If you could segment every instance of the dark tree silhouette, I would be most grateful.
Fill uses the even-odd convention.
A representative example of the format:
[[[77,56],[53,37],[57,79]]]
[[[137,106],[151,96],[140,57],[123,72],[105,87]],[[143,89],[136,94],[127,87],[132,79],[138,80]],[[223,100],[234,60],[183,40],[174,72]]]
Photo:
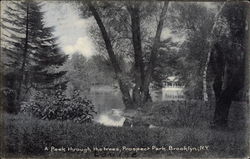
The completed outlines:
[[[214,77],[213,87],[215,95],[216,101],[216,105],[213,122],[215,127],[228,127],[228,117],[231,104],[236,95],[246,86],[246,78],[247,76],[246,71],[247,71],[246,67],[248,62],[247,58],[247,54],[248,30],[246,24],[247,9],[248,5],[244,3],[227,3],[222,11],[221,24],[219,30],[224,30],[224,32],[218,32],[218,38],[213,47],[211,58],[211,65],[213,69],[215,79]]]

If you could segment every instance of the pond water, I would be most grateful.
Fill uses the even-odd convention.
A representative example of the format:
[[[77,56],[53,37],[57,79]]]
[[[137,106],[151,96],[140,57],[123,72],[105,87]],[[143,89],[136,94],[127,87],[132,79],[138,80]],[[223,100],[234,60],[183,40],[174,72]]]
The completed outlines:
[[[97,114],[93,120],[104,125],[109,126],[122,126],[125,119],[122,115],[122,113],[125,107],[122,101],[121,95],[118,89],[115,89],[111,87],[107,86],[104,86],[100,87],[92,87],[90,93],[90,97],[92,101],[95,106],[97,113]]]
[[[94,118],[94,122],[95,121],[104,125],[109,126],[122,126],[125,119],[122,114],[125,107],[122,101],[121,94],[119,90],[119,89],[109,86],[95,86],[97,87],[92,87],[89,96],[95,106],[95,111],[96,109],[97,113]],[[169,90],[167,89],[163,89],[163,91],[157,91],[159,92],[153,91],[151,94],[153,101],[174,100],[182,100],[183,98],[182,93],[180,88],[174,89],[173,88]]]

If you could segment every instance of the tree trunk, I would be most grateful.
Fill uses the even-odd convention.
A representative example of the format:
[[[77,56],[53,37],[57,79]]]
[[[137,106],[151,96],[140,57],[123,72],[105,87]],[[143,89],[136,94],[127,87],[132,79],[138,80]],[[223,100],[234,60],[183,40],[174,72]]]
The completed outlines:
[[[229,111],[233,96],[234,96],[235,92],[235,82],[237,86],[237,81],[234,77],[234,81],[231,82],[233,83],[228,83],[227,81],[229,77],[228,78],[227,69],[227,65],[228,65],[225,60],[225,56],[223,51],[219,44],[215,42],[213,51],[211,51],[211,60],[212,66],[215,76],[213,86],[213,88],[215,96],[215,104],[216,102],[213,121],[214,127],[217,127],[224,128],[228,126],[228,117]]]
[[[21,95],[23,82],[25,77],[24,78],[25,71],[25,67],[27,62],[25,61],[27,61],[28,49],[29,27],[29,2],[27,2],[26,15],[26,26],[25,30],[26,28],[25,39],[25,44],[24,48],[23,57],[22,65],[20,71],[20,77],[18,85],[16,100],[16,109],[18,112],[20,108],[19,104],[20,106],[20,97]]]
[[[214,23],[211,30],[211,37],[208,39],[210,39],[209,44],[209,49],[207,55],[206,61],[205,64],[202,78],[203,82],[203,99],[204,101],[208,101],[207,85],[207,76],[208,64],[209,66],[211,56],[212,48],[214,44],[212,40],[215,40],[212,37],[214,33],[214,31],[217,25],[218,20],[217,19],[219,18],[220,14],[221,13],[224,6],[225,6],[226,2],[224,2],[220,8],[220,9],[216,15],[215,15],[214,19]]]
[[[220,96],[222,87],[222,83],[221,76],[216,76],[213,84],[213,88],[215,96],[216,103],[218,101]]]
[[[207,77],[207,69],[208,65],[206,65],[203,73],[203,99],[204,101],[208,101],[207,84],[207,79],[206,81]]]
[[[223,79],[225,79],[225,75],[224,73],[226,65],[224,56],[221,48],[218,43],[216,43],[214,44],[214,48],[211,52],[211,60],[210,60],[213,71],[215,75],[215,76],[213,84],[213,88],[215,96],[216,103],[219,98],[221,94],[222,89],[224,89],[223,86],[223,85],[225,86]]]
[[[227,127],[228,125],[228,119],[229,109],[232,102],[232,99],[228,99],[224,97],[219,97],[221,98],[217,101],[216,102],[216,106],[214,114],[214,120],[213,118],[214,124],[217,127],[222,127],[220,128]]]
[[[150,59],[145,75],[145,78],[143,86],[143,93],[142,98],[144,102],[147,101],[148,97],[148,92],[152,76],[154,68],[155,68],[155,64],[157,57],[158,50],[159,48],[160,38],[163,28],[164,21],[168,7],[169,2],[167,1],[165,1],[160,15],[159,22],[157,26],[156,35],[155,35],[153,44],[151,52]]]
[[[244,74],[245,76],[244,63],[245,59],[244,58],[240,67],[234,71],[234,72],[230,77],[224,77],[224,79],[227,78],[228,81],[226,83],[222,83],[225,81],[220,81],[221,79],[214,83],[214,89],[216,97],[216,105],[214,114],[213,123],[215,127],[227,127],[228,125],[228,117],[231,104],[233,100],[233,99],[244,86],[245,82],[244,83],[245,79]]]
[[[110,59],[116,76],[117,77],[119,86],[122,94],[122,98],[126,109],[132,109],[135,107],[130,95],[129,90],[129,88],[127,84],[124,80],[124,78],[123,74],[116,57],[112,47],[111,42],[105,27],[96,9],[90,1],[88,1],[88,5],[89,9],[92,13],[99,27],[103,38],[105,43],[106,49],[108,53]]]
[[[142,48],[141,43],[140,16],[139,12],[139,8],[138,4],[133,4],[135,5],[131,5],[127,6],[127,8],[130,14],[131,18],[132,39],[132,42],[134,50],[135,72],[134,70],[134,73],[135,85],[133,89],[133,100],[137,107],[142,107],[143,103],[142,97],[141,97],[143,92],[144,74],[144,66]]]
[[[220,128],[227,127],[228,125],[228,118],[230,106],[232,102],[232,92],[226,90],[224,91],[223,91],[221,96],[219,97],[217,97],[216,106],[215,110],[214,117],[213,121],[215,126],[218,127],[222,127]]]
[[[132,100],[130,95],[129,88],[126,83],[121,79],[123,78],[118,78],[118,81],[119,85],[122,95],[122,99],[126,109],[134,109],[136,107]],[[122,75],[117,75],[120,76]]]
[[[210,62],[216,62],[212,65],[215,75],[214,85],[213,85],[216,98],[216,104],[213,121],[214,127],[220,128],[227,127],[228,125],[229,112],[232,101],[233,101],[238,93],[246,86],[247,82],[246,76],[248,75],[246,71],[249,62],[247,59],[247,50],[246,45],[247,47],[249,42],[248,39],[248,32],[246,29],[246,23],[240,26],[240,27],[236,32],[233,25],[238,24],[234,20],[230,19],[232,15],[225,18],[229,18],[229,25],[232,36],[230,39],[230,48],[221,47],[220,45],[225,45],[224,43],[220,44],[221,39],[217,43],[213,44],[214,52],[211,52],[213,57]],[[243,12],[239,14],[243,14],[248,15]],[[246,19],[242,17],[238,16],[244,19]],[[239,32],[241,33],[239,37]],[[214,53],[217,55],[213,55]]]

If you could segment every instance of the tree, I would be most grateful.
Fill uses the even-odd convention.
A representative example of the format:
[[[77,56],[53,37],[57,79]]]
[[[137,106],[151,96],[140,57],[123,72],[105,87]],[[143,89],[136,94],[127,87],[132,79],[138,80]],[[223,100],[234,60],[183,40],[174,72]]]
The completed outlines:
[[[31,63],[29,70],[30,82],[32,87],[38,89],[53,89],[58,86],[65,87],[66,82],[64,81],[60,82],[56,80],[61,78],[67,71],[57,71],[56,68],[63,65],[66,60],[67,60],[68,56],[63,54],[59,48],[57,42],[57,38],[53,36],[52,31],[53,33],[53,27],[46,27],[43,21],[43,14],[41,11],[41,5],[37,2],[30,2],[30,6],[31,12],[33,16],[30,17],[29,39],[34,47],[30,49]]]
[[[149,86],[152,80],[152,76],[156,63],[156,61],[160,47],[161,34],[164,26],[164,22],[168,6],[168,2],[152,3],[147,3],[131,2],[127,3],[121,2],[112,3],[106,2],[100,2],[96,1],[92,2],[88,1],[87,4],[89,11],[94,17],[99,28],[102,39],[102,43],[105,48],[114,71],[121,91],[124,103],[127,109],[133,109],[138,107],[142,107],[144,103],[148,101],[149,97]],[[134,72],[132,76],[132,80],[135,85],[131,87],[129,77],[126,71],[122,69],[117,59],[119,49],[120,50],[125,50],[126,58],[127,61],[132,61]],[[149,52],[147,65],[145,61],[146,53],[146,43],[150,46],[150,50],[147,50]],[[116,17],[114,18],[110,18],[110,14]],[[85,8],[82,7],[82,11],[85,13]],[[131,96],[130,92],[131,88],[133,92]],[[151,22],[149,28],[148,22]]]
[[[213,43],[213,42],[215,39],[215,37],[211,37],[214,35],[215,28],[217,27],[217,22],[218,24],[219,19],[218,19],[226,3],[225,1],[220,7],[219,11],[217,13],[214,17],[214,22],[211,28],[211,31],[209,39],[207,58],[206,60],[204,69],[203,74],[203,99],[204,101],[208,101],[207,86],[207,72],[211,54],[211,50]]]
[[[21,88],[23,81],[24,71],[26,63],[27,53],[27,44],[28,26],[26,22],[28,18],[28,7],[24,7],[27,5],[25,2],[16,3],[18,2],[14,2],[13,1],[12,6],[7,6],[7,8],[5,12],[6,17],[2,18],[3,22],[2,26],[5,31],[6,34],[3,34],[3,42],[5,42],[2,47],[5,56],[5,60],[4,64],[7,68],[5,72],[5,81],[10,81],[8,82],[12,84],[11,85],[10,89],[15,90],[15,92],[11,94],[12,98],[8,100],[9,107],[12,107],[13,112],[17,112],[18,110],[16,102],[20,99],[21,89]]]
[[[202,75],[205,68],[205,64],[207,56],[207,51],[209,47],[209,42],[211,30],[214,20],[214,11],[207,8],[201,4],[196,2],[182,3],[177,2],[172,4],[169,16],[169,22],[168,26],[173,32],[181,34],[185,39],[178,49],[177,54],[173,62],[175,62],[175,69],[176,75],[178,75],[181,83],[185,86],[184,93],[187,98],[198,99],[203,99],[203,80]],[[207,95],[207,90],[205,92]]]
[[[237,2],[233,3],[226,3],[222,10],[221,15],[221,21],[220,25],[218,25],[216,34],[217,38],[212,47],[211,58],[210,64],[213,70],[214,76],[213,83],[213,87],[215,94],[216,101],[216,105],[213,122],[215,127],[226,127],[228,124],[228,120],[229,110],[232,102],[235,97],[244,87],[248,81],[246,81],[248,60],[247,55],[248,36],[247,15],[248,5],[242,2]]]
[[[16,92],[13,100],[15,101],[15,112],[18,112],[20,103],[24,98],[26,93],[32,88],[38,89],[45,88],[51,88],[56,85],[55,80],[63,76],[67,72],[56,72],[55,68],[63,64],[68,57],[60,53],[56,43],[56,38],[53,37],[52,32],[53,28],[45,27],[43,20],[43,14],[41,11],[41,5],[39,2],[31,1],[21,1],[19,2],[10,2],[7,7],[5,11],[5,16],[2,18],[3,22],[2,26],[6,33],[4,36],[3,40],[5,43],[2,48],[3,48],[3,53],[7,56],[5,64],[7,72],[6,78],[10,74],[12,75],[11,79],[13,84],[12,89]]]

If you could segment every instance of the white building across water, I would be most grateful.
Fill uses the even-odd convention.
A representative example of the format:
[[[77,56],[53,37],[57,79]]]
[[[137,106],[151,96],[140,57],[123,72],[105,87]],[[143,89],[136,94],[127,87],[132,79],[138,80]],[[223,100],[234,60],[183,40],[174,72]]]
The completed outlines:
[[[162,89],[162,99],[161,99],[162,101],[171,100],[184,100],[184,95],[183,91],[184,87],[179,84],[179,81],[177,77],[175,76],[170,76],[172,77],[168,77],[165,83],[163,88]]]

